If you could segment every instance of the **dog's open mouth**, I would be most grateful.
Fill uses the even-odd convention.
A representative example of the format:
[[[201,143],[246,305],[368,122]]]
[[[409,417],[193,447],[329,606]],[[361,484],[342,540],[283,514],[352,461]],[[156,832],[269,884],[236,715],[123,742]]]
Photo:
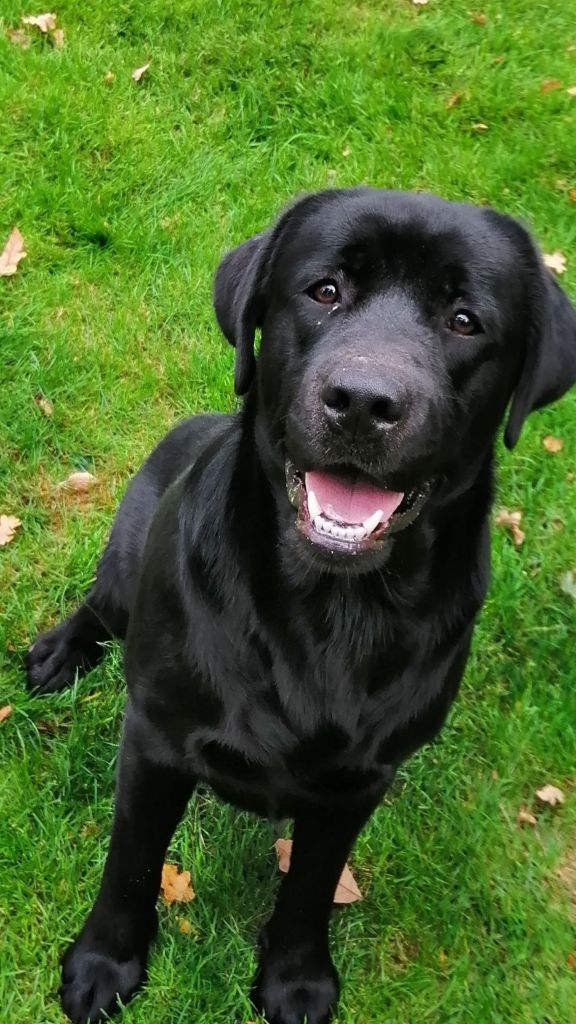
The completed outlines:
[[[343,467],[320,471],[301,472],[287,459],[286,464],[286,480],[289,499],[298,512],[298,528],[315,544],[336,551],[355,553],[371,548],[380,541],[411,524],[420,512],[430,492],[430,483],[406,492],[385,489],[370,477],[356,470]]]

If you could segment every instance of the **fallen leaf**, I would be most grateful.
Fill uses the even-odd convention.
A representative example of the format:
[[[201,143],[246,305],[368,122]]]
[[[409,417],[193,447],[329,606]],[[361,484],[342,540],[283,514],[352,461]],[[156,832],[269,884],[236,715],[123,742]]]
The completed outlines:
[[[517,823],[521,826],[527,825],[531,827],[535,827],[537,823],[537,819],[526,807],[522,806],[519,811],[517,817]]]
[[[65,488],[73,490],[78,493],[86,493],[96,482],[97,478],[92,474],[87,471],[77,471],[70,474],[68,478],[58,484],[58,488]]]
[[[570,952],[567,957],[567,965],[571,971],[576,971],[576,953]]]
[[[60,731],[60,725],[56,722],[48,720],[38,720],[36,723],[36,727],[39,732],[49,735],[53,737],[57,736]]]
[[[560,577],[560,581],[559,582],[561,591],[576,601],[576,571],[568,571]]]
[[[5,720],[9,718],[12,713],[13,709],[11,705],[6,705],[0,709],[0,724],[4,722]]]
[[[347,864],[345,865],[334,894],[333,901],[336,904],[347,904],[356,902],[362,899],[362,894]],[[278,866],[280,871],[284,873],[288,873],[290,867],[290,863],[292,847],[292,840],[278,839],[275,843],[275,847],[278,859]]]
[[[564,447],[564,443],[562,439],[555,437],[551,435],[548,435],[543,438],[542,444],[545,450],[551,453],[557,453],[561,451]]]
[[[472,22],[481,26],[485,26],[487,22],[486,14],[480,13],[472,13],[471,18]]]
[[[52,39],[56,48],[63,48],[64,44],[64,29],[58,28],[53,31],[52,35]]]
[[[115,75],[111,70],[107,70],[104,75],[103,79],[106,84],[110,84],[115,81]]]
[[[30,48],[31,43],[30,37],[27,32],[19,28],[16,29],[8,28],[6,34],[11,43],[24,49]]]
[[[543,255],[543,261],[547,268],[559,275],[561,275],[565,273],[567,266],[566,258],[561,252],[557,251],[553,253]]]
[[[558,787],[548,784],[536,791],[536,796],[541,804],[553,807],[559,804],[563,804],[565,800],[564,793]]]
[[[186,918],[180,917],[178,919],[178,924],[179,930],[182,934],[187,935],[191,934],[193,929],[191,924]]]
[[[37,16],[23,16],[21,20],[23,24],[33,26],[39,28],[42,33],[46,33],[54,31],[56,28],[56,23],[57,19],[55,13],[45,13]]]
[[[412,0],[413,5],[419,6],[423,6],[427,4],[430,0]]]
[[[572,86],[567,89],[567,91],[568,95],[572,97],[576,97],[576,86]]]
[[[472,130],[483,133],[489,130],[489,126],[482,122],[477,122],[472,125]]]
[[[494,521],[496,526],[500,526],[506,528],[511,532],[514,544],[518,547],[522,545],[525,539],[525,533],[521,530],[520,525],[522,518],[522,511],[513,511],[503,508],[496,516]]]
[[[161,889],[164,900],[168,903],[175,903],[173,902],[186,903],[192,901],[195,897],[194,891],[190,885],[190,871],[184,871],[180,872],[176,865],[165,863],[162,868]]]
[[[13,516],[0,515],[0,546],[4,546],[11,542],[14,539],[15,531],[22,525],[20,520],[17,517]]]
[[[458,104],[461,100],[463,96],[463,92],[456,91],[450,95],[446,101],[445,105],[447,109],[451,109]]]
[[[576,188],[570,190],[568,194],[569,198],[572,202],[576,203]]]
[[[134,70],[131,75],[132,79],[136,82],[139,82],[150,67],[150,63],[148,63]]]
[[[542,82],[540,86],[540,92],[544,94],[562,88],[562,84],[559,80],[555,79],[549,79]]]
[[[8,238],[3,251],[0,255],[0,276],[11,276],[15,274],[20,261],[25,258],[27,254],[24,250],[24,240],[22,235],[18,228],[14,227]]]
[[[45,416],[49,417],[53,415],[53,405],[51,401],[40,394],[37,394],[34,399],[35,403],[37,406]]]

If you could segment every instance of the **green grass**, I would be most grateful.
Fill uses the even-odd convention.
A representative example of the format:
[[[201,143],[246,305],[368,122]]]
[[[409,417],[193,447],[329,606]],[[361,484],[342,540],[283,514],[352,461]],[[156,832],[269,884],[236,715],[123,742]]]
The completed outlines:
[[[34,8],[3,0],[0,39],[1,169],[0,236],[19,224],[29,256],[13,279],[0,281],[0,512],[19,515],[23,524],[15,542],[0,551],[0,705],[11,702],[15,713],[0,728],[0,1008],[5,1024],[63,1024],[57,999],[58,954],[80,925],[94,897],[106,850],[117,741],[124,697],[119,652],[71,692],[45,701],[25,694],[20,657],[33,636],[72,606],[87,586],[129,475],[170,424],[189,411],[232,408],[231,353],[216,330],[211,309],[211,278],[222,251],[264,226],[288,198],[303,190],[359,183],[437,191],[448,198],[490,203],[530,222],[544,250],[560,249],[568,256],[567,288],[576,296],[576,207],[568,195],[576,186],[576,102],[565,90],[576,83],[576,25],[573,6],[562,0],[486,0],[486,26],[473,23],[465,3],[438,0],[418,8],[408,0],[294,0],[289,4],[224,0],[61,0],[56,11],[67,36],[62,51],[38,37],[26,51],[12,45],[2,31]],[[560,573],[576,566],[576,504],[571,474],[576,450],[576,394],[532,420],[515,454],[501,456],[500,504],[525,509],[526,543],[518,550],[501,531],[494,540],[494,581],[462,692],[440,743],[416,756],[359,841],[352,861],[366,901],[334,916],[334,951],[344,982],[339,1024],[556,1024],[576,1020],[574,865],[576,841],[576,700],[574,646],[576,606],[559,588]],[[210,1024],[253,1019],[245,996],[254,964],[253,941],[270,907],[277,879],[269,829],[202,794],[174,840],[170,855],[191,870],[198,898],[183,910],[161,908],[162,929],[151,960],[150,984],[123,1017],[127,1024]],[[547,780],[563,787],[567,804],[558,812],[540,813],[537,829],[519,830],[515,814]],[[91,468],[100,483],[86,501],[67,498],[55,486],[75,468]],[[564,451],[550,456],[540,445],[547,432],[564,438]],[[54,403],[53,417],[44,416],[33,401],[41,393]],[[150,73],[136,86],[129,72],[150,59]],[[540,83],[558,78],[563,88],[542,94]],[[464,95],[451,110],[445,102],[456,90]],[[192,923],[191,935],[179,931],[179,916]],[[44,720],[57,724],[56,736],[43,731]]]

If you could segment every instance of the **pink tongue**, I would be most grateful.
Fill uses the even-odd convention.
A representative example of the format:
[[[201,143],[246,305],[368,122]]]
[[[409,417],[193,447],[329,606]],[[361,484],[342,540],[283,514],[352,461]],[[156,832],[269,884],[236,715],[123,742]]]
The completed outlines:
[[[363,522],[378,510],[383,510],[382,521],[387,522],[403,499],[403,493],[382,490],[367,482],[347,480],[328,473],[310,472],[305,474],[306,491],[313,491],[323,512],[332,519],[349,524],[358,524]]]

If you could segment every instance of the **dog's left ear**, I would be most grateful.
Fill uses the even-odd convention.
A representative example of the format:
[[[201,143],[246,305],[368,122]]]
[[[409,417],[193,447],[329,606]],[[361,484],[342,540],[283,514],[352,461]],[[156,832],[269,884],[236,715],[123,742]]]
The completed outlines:
[[[220,263],[216,273],[213,295],[213,301],[218,323],[225,337],[236,350],[234,382],[235,390],[238,395],[243,395],[248,391],[255,369],[254,341],[257,328],[261,325],[264,312],[264,297],[263,278],[272,231],[268,230],[251,238],[227,254]]]
[[[522,368],[512,400],[504,437],[507,448],[512,449],[518,441],[524,421],[531,412],[556,400],[566,393],[576,381],[576,310],[547,268],[541,263],[538,294],[535,298],[536,314],[528,339]]]

